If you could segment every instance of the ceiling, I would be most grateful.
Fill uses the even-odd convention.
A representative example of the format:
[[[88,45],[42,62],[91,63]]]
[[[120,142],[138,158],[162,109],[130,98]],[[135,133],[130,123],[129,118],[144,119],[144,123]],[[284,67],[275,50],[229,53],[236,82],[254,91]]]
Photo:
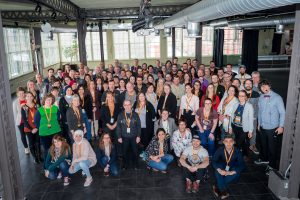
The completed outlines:
[[[31,2],[25,3],[15,2],[7,0],[0,0],[0,11],[7,10],[32,10],[30,11],[34,10],[36,5]]]
[[[81,8],[92,9],[97,9],[116,8],[135,7],[139,7],[141,0],[69,0]],[[151,3],[152,6],[175,5],[186,4],[192,4],[197,2],[200,0],[152,0]]]

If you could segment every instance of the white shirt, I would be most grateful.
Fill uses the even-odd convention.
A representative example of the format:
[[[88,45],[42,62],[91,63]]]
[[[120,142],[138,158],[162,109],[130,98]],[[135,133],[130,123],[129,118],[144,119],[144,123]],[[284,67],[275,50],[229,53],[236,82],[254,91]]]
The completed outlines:
[[[190,98],[187,97],[187,94],[186,94],[182,96],[181,100],[180,109],[185,110],[183,109],[190,110],[193,112],[196,112],[199,108],[199,97],[195,96],[197,95],[192,95],[192,97]]]

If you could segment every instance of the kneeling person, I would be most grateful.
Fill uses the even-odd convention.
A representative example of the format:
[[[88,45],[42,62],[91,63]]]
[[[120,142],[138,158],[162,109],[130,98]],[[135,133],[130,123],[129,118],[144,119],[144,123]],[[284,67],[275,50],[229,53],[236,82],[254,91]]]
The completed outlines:
[[[192,146],[186,148],[182,154],[180,158],[180,162],[183,167],[184,167],[184,174],[186,181],[186,192],[189,193],[192,191],[194,193],[198,192],[199,188],[199,184],[200,182],[203,178],[207,168],[209,164],[209,156],[207,150],[200,145],[201,143],[200,138],[198,135],[194,135],[192,141]]]

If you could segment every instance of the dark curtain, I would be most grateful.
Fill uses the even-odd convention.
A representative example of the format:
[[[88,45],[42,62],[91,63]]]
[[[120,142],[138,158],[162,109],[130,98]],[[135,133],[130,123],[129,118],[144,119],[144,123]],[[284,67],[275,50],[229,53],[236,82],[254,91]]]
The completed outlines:
[[[272,43],[272,54],[276,54],[276,55],[280,54],[281,48],[281,46],[282,34],[276,34],[274,31],[274,35]]]
[[[257,30],[244,30],[243,33],[242,55],[242,64],[246,66],[247,70],[246,70],[248,74],[250,74],[254,71],[257,71],[258,67],[258,47],[259,31]]]
[[[216,29],[214,32],[214,40],[213,57],[214,62],[215,60],[216,67],[220,68],[221,67],[223,66],[223,56],[224,38],[224,29]]]

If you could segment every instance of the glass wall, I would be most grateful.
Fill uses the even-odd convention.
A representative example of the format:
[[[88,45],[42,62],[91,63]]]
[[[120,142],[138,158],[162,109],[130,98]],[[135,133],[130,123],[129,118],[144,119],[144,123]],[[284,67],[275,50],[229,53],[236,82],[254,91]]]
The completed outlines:
[[[43,57],[44,63],[44,67],[48,67],[48,66],[56,64],[60,62],[59,52],[59,48],[58,37],[57,33],[54,33],[53,35],[53,39],[48,38],[48,34],[41,32],[42,45]]]

